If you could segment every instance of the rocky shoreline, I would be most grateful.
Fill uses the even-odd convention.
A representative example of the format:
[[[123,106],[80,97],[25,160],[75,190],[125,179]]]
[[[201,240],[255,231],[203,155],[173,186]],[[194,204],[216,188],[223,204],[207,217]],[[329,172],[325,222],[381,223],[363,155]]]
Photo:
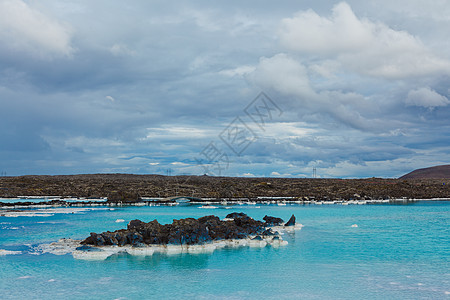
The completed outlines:
[[[199,201],[189,201],[188,205],[202,205],[198,208],[216,208],[220,206],[227,208],[234,205],[317,205],[365,205],[388,204],[406,204],[421,201],[450,201],[450,198],[415,199],[403,198],[380,199],[372,200],[358,199],[360,200],[317,200],[305,198],[285,197],[265,198],[267,197],[258,197],[257,199],[251,200],[246,198],[228,199],[203,199]],[[19,201],[5,202],[0,198],[0,216],[5,216],[12,212],[23,212],[23,209],[31,208],[36,209],[63,208],[92,207],[111,207],[132,206],[174,206],[184,204],[183,198],[169,201],[164,201],[161,199],[143,200],[139,202],[114,202],[99,200],[86,201],[84,200],[77,201],[72,199],[70,202],[62,200],[57,200],[34,202],[23,202]]]
[[[415,199],[450,198],[450,179],[420,179],[408,180],[375,178],[359,179],[319,179],[297,178],[244,178],[197,176],[127,175],[123,174],[95,174],[87,175],[0,177],[0,198],[14,198],[20,196],[42,196],[57,195],[62,198],[54,205],[73,205],[68,202],[64,203],[64,198],[75,198],[98,199],[107,197],[110,203],[137,203],[146,198],[164,199],[168,197],[179,196],[187,196],[206,201],[250,201],[265,201],[260,199],[280,201],[286,200],[299,201],[349,201],[364,200]]]

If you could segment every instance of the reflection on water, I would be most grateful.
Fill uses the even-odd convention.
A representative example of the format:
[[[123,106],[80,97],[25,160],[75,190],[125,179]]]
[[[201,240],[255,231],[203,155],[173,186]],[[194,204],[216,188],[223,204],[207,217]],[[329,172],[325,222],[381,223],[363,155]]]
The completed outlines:
[[[108,263],[126,263],[130,269],[150,269],[154,270],[163,267],[169,267],[175,270],[203,269],[208,267],[208,261],[212,254],[191,254],[185,253],[173,255],[169,255],[158,253],[156,253],[150,256],[130,255],[126,253],[120,253],[107,258]]]

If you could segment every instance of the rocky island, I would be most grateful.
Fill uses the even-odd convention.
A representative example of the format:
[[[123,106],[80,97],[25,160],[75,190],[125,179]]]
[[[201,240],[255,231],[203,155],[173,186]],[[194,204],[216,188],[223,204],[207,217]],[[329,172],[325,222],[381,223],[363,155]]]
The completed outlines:
[[[217,216],[211,215],[196,219],[190,218],[175,220],[170,224],[161,225],[156,219],[148,223],[138,220],[133,220],[129,222],[126,229],[117,230],[113,232],[93,233],[81,242],[81,246],[77,247],[73,253],[75,258],[105,258],[120,251],[135,255],[151,255],[155,252],[172,254],[185,252],[194,253],[211,252],[218,248],[242,246],[263,247],[269,244],[276,247],[287,244],[280,236],[280,231],[298,229],[302,226],[296,223],[294,214],[285,224],[281,218],[266,216],[262,219],[266,222],[255,220],[243,213],[232,213],[227,215],[225,219],[221,220]]]
[[[272,238],[279,235],[277,231],[273,231],[271,227],[283,225],[284,221],[280,218],[268,216],[263,217],[264,222],[255,220],[243,213],[230,213],[223,221],[218,217],[213,215],[202,217],[198,219],[190,218],[174,220],[172,224],[161,225],[156,219],[147,223],[140,220],[131,220],[127,226],[127,229],[123,229],[112,232],[95,233],[91,233],[89,237],[82,241],[81,244],[99,246],[122,246],[129,245],[138,247],[148,245],[198,245],[223,240],[244,239],[252,237],[258,240],[270,237]],[[292,216],[290,220],[286,223],[286,226],[295,226],[295,216]]]

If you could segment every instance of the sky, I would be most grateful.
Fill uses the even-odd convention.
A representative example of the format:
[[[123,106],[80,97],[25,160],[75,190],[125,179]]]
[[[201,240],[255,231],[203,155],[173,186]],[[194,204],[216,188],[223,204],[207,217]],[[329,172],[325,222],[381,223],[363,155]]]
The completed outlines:
[[[312,177],[314,168],[318,178],[398,177],[415,169],[450,163],[450,0],[437,0],[429,2],[416,0],[336,1],[184,1],[102,1],[72,0],[50,1],[0,0],[0,175],[113,173],[277,177]]]

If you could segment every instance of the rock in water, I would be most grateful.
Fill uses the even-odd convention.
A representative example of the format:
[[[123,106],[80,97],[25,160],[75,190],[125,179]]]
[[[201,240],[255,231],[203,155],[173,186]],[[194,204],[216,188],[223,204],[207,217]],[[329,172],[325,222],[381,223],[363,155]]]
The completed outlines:
[[[144,245],[192,245],[203,244],[215,241],[229,239],[242,239],[259,235],[263,237],[273,236],[276,234],[266,227],[266,223],[254,219],[242,213],[235,213],[228,216],[233,217],[233,221],[222,221],[216,216],[206,216],[198,219],[190,218],[174,220],[172,224],[159,224],[157,220],[146,223],[139,220],[133,220],[128,224],[127,229],[123,229],[112,232],[107,231],[99,234],[93,233],[80,244],[84,245],[105,246],[111,245],[118,246],[130,245],[138,247]],[[275,221],[282,220],[278,218],[270,217]]]
[[[265,225],[268,226],[278,226],[285,222],[284,221],[283,219],[266,215],[263,219],[265,221]]]
[[[225,217],[228,219],[234,219],[234,218],[247,216],[247,215],[241,212],[239,213],[234,212],[229,214]]]
[[[286,226],[293,226],[295,225],[295,221],[296,219],[294,215],[291,216],[291,217],[285,225]]]

